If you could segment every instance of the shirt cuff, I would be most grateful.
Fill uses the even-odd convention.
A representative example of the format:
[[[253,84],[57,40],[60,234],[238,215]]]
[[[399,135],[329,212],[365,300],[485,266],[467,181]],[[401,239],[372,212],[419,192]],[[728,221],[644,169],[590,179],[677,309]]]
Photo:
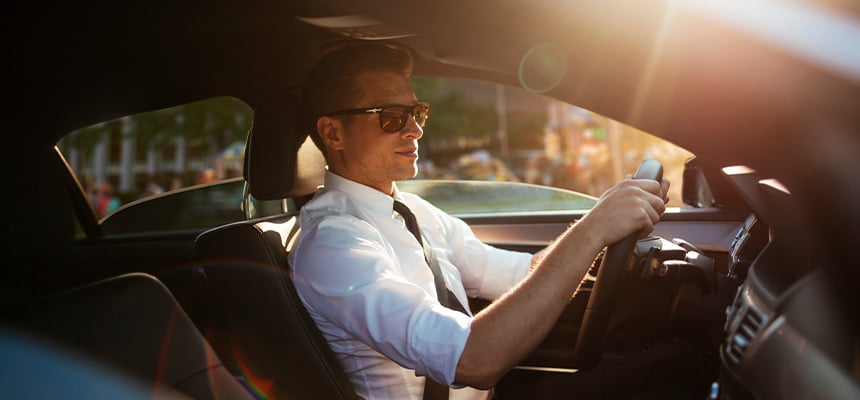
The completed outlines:
[[[417,375],[426,376],[439,382],[451,385],[454,381],[459,360],[471,331],[472,317],[446,307],[434,302],[423,312],[416,313],[414,324],[410,324],[411,330],[409,336],[412,343],[411,347],[417,351],[415,370]]]

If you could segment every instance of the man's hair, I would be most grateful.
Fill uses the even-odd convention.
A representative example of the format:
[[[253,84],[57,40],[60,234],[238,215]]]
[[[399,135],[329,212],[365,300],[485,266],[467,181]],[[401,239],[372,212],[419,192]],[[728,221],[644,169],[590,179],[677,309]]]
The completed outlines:
[[[351,42],[337,47],[325,54],[309,71],[302,86],[301,94],[304,111],[310,136],[319,149],[325,154],[325,146],[316,128],[316,121],[322,116],[341,109],[358,107],[355,103],[362,95],[362,88],[357,76],[365,71],[389,71],[409,77],[413,67],[413,59],[411,53],[403,48],[376,42]]]

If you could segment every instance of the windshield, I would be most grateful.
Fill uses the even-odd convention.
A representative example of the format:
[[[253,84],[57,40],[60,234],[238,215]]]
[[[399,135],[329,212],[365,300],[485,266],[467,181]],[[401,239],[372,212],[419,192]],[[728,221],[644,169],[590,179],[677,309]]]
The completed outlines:
[[[684,162],[693,154],[671,143],[585,109],[518,88],[466,79],[413,78],[412,83],[418,98],[431,104],[431,112],[420,143],[419,179],[520,182],[576,192],[596,198],[613,185],[634,172],[643,159],[654,158],[664,165],[664,176],[675,184],[670,188],[670,206],[682,206],[680,194]],[[556,210],[557,203],[534,201],[528,205],[519,205],[520,210],[541,211]],[[497,205],[508,211],[503,201],[496,201]],[[452,203],[442,197],[438,203]],[[433,198],[441,197],[433,193],[426,193]],[[587,202],[578,205],[591,207]]]
[[[684,161],[693,154],[668,142],[579,107],[517,88],[474,80],[442,78],[412,78],[412,83],[418,99],[429,102],[432,110],[419,145],[419,170],[417,179],[398,183],[402,191],[416,193],[450,214],[503,214],[589,210],[604,191],[633,172],[644,158],[654,158],[664,164],[664,174],[672,183],[669,206],[682,206],[680,193]],[[215,226],[243,219],[241,179],[245,137],[253,120],[253,110],[238,98],[220,97],[109,121],[74,132],[57,144],[87,192],[95,215],[109,225],[109,232],[130,232]],[[259,217],[281,213],[282,206],[253,202],[252,217]],[[168,222],[147,221],[146,215],[176,215]],[[207,186],[222,181],[224,186]]]

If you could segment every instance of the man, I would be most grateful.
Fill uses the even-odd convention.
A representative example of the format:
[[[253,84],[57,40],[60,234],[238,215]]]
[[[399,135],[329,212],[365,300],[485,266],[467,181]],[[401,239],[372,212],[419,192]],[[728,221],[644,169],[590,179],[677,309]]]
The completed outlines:
[[[563,310],[598,252],[605,246],[632,234],[647,235],[663,213],[668,182],[627,180],[606,192],[594,208],[538,256],[493,248],[479,241],[464,222],[449,216],[415,195],[400,192],[394,182],[417,175],[418,144],[430,108],[417,100],[409,81],[413,61],[407,52],[379,43],[348,45],[326,54],[309,73],[303,89],[303,102],[311,123],[311,136],[324,155],[328,166],[324,187],[301,210],[301,233],[290,255],[298,293],[362,398],[421,399],[426,377],[453,388],[452,398],[486,398],[488,393],[471,388],[489,389],[543,340]],[[432,247],[444,282],[467,312],[457,311],[439,302],[432,271],[419,240],[406,229],[402,213],[394,213],[395,201],[404,202],[417,217],[424,243]],[[468,309],[468,296],[494,300],[490,306],[473,316]]]

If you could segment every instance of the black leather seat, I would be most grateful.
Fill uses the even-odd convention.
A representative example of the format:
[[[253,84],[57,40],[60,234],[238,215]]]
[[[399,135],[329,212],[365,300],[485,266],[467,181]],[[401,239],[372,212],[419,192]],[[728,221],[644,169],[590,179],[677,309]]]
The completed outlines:
[[[4,395],[13,398],[52,398],[54,393],[66,397],[108,398],[118,394],[122,398],[253,399],[252,395],[223,365],[165,285],[151,275],[136,273],[117,276],[82,285],[75,279],[57,277],[74,275],[67,260],[76,243],[76,213],[91,212],[58,151],[50,147],[28,158],[41,173],[40,179],[18,188],[30,201],[12,213],[7,229],[14,233],[12,259],[25,258],[19,262],[9,262],[16,268],[7,268],[2,281],[2,338],[5,345],[12,343],[17,351],[24,347],[29,349],[25,361],[3,352],[0,370],[31,367],[40,369],[25,371],[38,378],[35,387],[9,385],[9,391],[4,385]]]
[[[197,298],[190,314],[229,369],[265,397],[275,399],[353,399],[357,397],[340,365],[298,297],[290,276],[287,253],[290,242],[298,230],[298,212],[294,211],[274,217],[248,220],[216,228],[201,234],[196,241],[199,263],[195,268],[202,286],[201,294]],[[249,193],[259,200],[273,200],[310,197],[322,180],[324,163],[322,157],[299,127],[297,107],[290,104],[283,104],[270,110],[255,109],[255,121],[247,142],[244,174]]]
[[[166,287],[153,276],[141,273],[133,273],[100,281],[56,294],[30,304],[24,321],[19,321],[31,335],[42,337],[121,371],[145,389],[149,386],[147,395],[155,398],[234,399],[254,399],[252,395],[225,367]],[[51,382],[58,386],[64,382]]]

